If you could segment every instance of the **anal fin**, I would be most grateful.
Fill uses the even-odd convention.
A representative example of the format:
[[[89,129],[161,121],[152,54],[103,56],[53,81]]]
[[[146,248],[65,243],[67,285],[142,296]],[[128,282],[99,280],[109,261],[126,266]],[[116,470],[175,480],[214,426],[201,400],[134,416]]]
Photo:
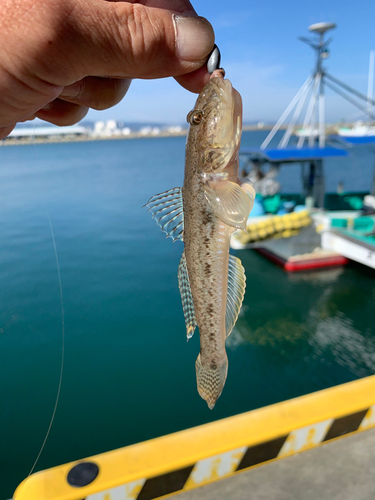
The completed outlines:
[[[182,303],[183,310],[185,319],[186,331],[188,341],[193,335],[197,324],[196,322],[193,301],[188,273],[187,265],[186,262],[185,251],[183,251],[180,262],[178,270],[178,280]]]

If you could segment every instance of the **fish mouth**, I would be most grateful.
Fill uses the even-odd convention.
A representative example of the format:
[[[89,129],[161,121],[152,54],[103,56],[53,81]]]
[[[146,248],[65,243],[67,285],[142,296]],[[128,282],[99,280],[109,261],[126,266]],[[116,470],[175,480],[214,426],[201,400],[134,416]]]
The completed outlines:
[[[203,158],[204,170],[219,172],[224,169],[238,151],[241,136],[242,124],[242,102],[240,94],[235,90],[229,80],[214,76],[204,88],[197,101],[196,109],[201,109],[203,114],[201,132],[201,143],[204,148]]]

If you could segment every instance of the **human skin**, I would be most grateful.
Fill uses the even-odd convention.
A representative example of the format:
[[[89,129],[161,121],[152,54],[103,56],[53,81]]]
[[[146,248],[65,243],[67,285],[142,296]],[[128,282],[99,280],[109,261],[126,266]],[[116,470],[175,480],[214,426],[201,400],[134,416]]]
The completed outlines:
[[[18,122],[38,118],[57,125],[71,125],[82,119],[89,109],[106,109],[118,103],[125,95],[133,78],[152,79],[172,76],[187,90],[199,93],[210,77],[204,64],[214,44],[213,29],[207,20],[197,16],[189,0],[133,0],[121,1],[91,0],[0,0],[0,139],[6,137]]]

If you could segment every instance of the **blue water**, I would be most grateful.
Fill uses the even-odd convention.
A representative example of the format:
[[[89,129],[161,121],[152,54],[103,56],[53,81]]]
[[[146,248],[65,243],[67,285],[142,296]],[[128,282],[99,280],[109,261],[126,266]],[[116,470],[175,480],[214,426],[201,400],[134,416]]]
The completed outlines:
[[[52,224],[61,271],[65,317],[65,360],[60,400],[50,436],[36,469],[42,469],[277,402],[375,373],[375,334],[373,318],[375,307],[375,273],[365,267],[353,265],[328,271],[288,275],[253,251],[237,252],[247,271],[247,289],[241,315],[228,342],[229,371],[226,386],[214,410],[210,411],[197,393],[194,364],[199,350],[198,335],[187,344],[177,281],[177,269],[183,246],[166,239],[142,205],[154,194],[182,184],[185,138],[165,138],[4,147],[0,149],[0,405],[0,499],[10,498],[17,484],[28,474],[43,441],[52,413],[59,380],[62,343],[62,325],[59,283],[49,218]],[[326,169],[327,189],[334,191],[338,182],[344,180],[347,190],[365,190],[369,188],[373,165],[373,154],[365,147],[351,152],[351,159],[333,159]],[[299,168],[287,167],[281,170],[279,178],[286,192],[300,190]],[[265,136],[263,131],[243,134],[243,146],[259,145]]]

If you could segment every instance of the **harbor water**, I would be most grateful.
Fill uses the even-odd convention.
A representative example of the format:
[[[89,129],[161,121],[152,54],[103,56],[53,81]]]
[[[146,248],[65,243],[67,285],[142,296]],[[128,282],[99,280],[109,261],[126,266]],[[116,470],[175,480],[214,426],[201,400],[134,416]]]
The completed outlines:
[[[246,295],[238,321],[228,342],[229,371],[225,389],[212,412],[197,393],[194,364],[199,351],[198,333],[187,343],[176,273],[184,244],[166,239],[142,205],[154,194],[183,184],[185,138],[165,138],[29,145],[0,148],[0,462],[0,500],[10,498],[19,482],[27,476],[42,444],[54,409],[62,358],[62,308],[54,244],[55,240],[61,274],[65,335],[65,351],[61,393],[53,426],[36,470],[49,467],[233,415],[346,382],[375,373],[375,272],[354,263],[342,268],[306,273],[288,274],[253,251],[235,252],[245,267],[247,279]],[[375,153],[363,147],[351,150],[349,158],[331,159],[326,166],[326,189],[333,192],[341,180],[348,191],[369,190]],[[282,168],[279,178],[285,192],[300,191],[301,181],[298,166]],[[259,146],[267,133],[245,132],[241,143],[245,146]]]

